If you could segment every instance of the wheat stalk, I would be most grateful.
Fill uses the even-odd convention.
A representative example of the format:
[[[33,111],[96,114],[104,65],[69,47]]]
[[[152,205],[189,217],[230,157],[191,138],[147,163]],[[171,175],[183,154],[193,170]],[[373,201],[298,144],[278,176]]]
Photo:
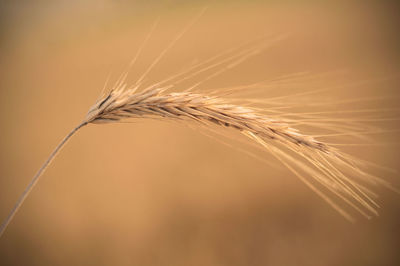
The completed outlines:
[[[210,96],[189,92],[166,93],[168,88],[150,88],[137,93],[137,87],[125,90],[125,85],[121,85],[105,95],[90,109],[85,119],[64,138],[36,174],[19,199],[9,215],[0,227],[0,235],[2,234],[24,201],[47,167],[65,144],[79,129],[88,124],[109,123],[117,122],[123,119],[154,117],[161,119],[169,119],[189,122],[191,121],[204,126],[211,124],[234,129],[255,140],[269,150],[298,176],[307,182],[303,176],[289,164],[292,164],[304,171],[326,186],[352,206],[367,216],[365,212],[349,200],[352,199],[372,213],[377,214],[374,207],[375,203],[359,185],[345,177],[338,169],[329,162],[346,165],[352,170],[373,179],[350,164],[345,156],[334,148],[309,136],[300,133],[286,122],[269,118],[254,109],[233,104],[228,100],[214,96]],[[309,160],[314,169],[278,148],[279,145],[289,149]],[[327,197],[323,197],[347,218],[351,220],[351,217]]]
[[[376,195],[371,191],[350,176],[354,176],[367,183],[375,185],[379,184],[392,188],[389,183],[365,172],[357,166],[360,161],[313,137],[299,132],[294,126],[300,121],[287,120],[267,115],[261,110],[244,105],[236,104],[227,98],[221,97],[221,93],[198,93],[192,92],[201,82],[180,92],[169,92],[177,83],[224,64],[229,64],[202,81],[203,82],[224,72],[263,50],[266,46],[247,49],[231,55],[244,45],[230,50],[189,68],[188,70],[152,85],[143,90],[138,90],[145,76],[188,28],[187,26],[160,55],[132,87],[128,88],[125,82],[127,72],[118,80],[114,88],[100,98],[90,109],[85,119],[64,138],[51,154],[33,178],[24,191],[9,214],[0,227],[1,236],[45,170],[61,149],[74,134],[83,127],[89,124],[112,123],[118,122],[124,119],[149,118],[166,119],[180,121],[184,123],[193,123],[207,128],[212,125],[235,130],[241,133],[258,144],[278,159],[307,185],[324,199],[334,208],[348,220],[353,221],[353,217],[318,188],[313,180],[332,193],[366,217],[378,214],[376,210],[378,206],[373,199]],[[229,92],[255,87],[253,85],[230,88],[221,92]],[[168,87],[163,85],[169,82],[181,76],[185,76]],[[229,57],[212,64],[215,60],[228,55]],[[142,49],[149,36],[138,51]],[[138,53],[131,64],[137,59]],[[317,122],[309,121],[310,125]],[[196,71],[189,75],[190,71]]]
[[[80,124],[69,133],[67,135],[57,146],[53,152],[50,155],[45,162],[38,171],[33,178],[17,201],[13,208],[9,214],[3,222],[0,227],[0,238],[4,232],[11,221],[33,188],[37,183],[39,179],[48,166],[56,156],[62,148],[68,141],[79,129],[87,124],[87,122],[83,122]]]

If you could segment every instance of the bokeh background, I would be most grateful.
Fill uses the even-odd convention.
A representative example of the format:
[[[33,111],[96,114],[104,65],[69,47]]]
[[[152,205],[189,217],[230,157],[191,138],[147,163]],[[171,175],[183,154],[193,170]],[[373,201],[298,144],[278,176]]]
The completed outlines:
[[[268,165],[179,124],[150,120],[127,124],[93,125],[86,127],[71,140],[44,175],[0,240],[0,265],[334,265],[400,265],[400,205],[399,196],[379,187],[380,216],[371,220],[359,218],[355,224],[349,223],[270,156],[263,154],[275,167]],[[209,9],[190,30],[170,51],[149,77],[150,83],[166,77],[199,60],[205,59],[242,42],[265,34],[288,33],[290,37],[218,78],[203,85],[212,87],[245,84],[296,72],[331,73],[327,78],[318,77],[311,81],[315,88],[336,87],[329,92],[340,99],[354,99],[371,96],[382,100],[373,103],[375,108],[396,107],[399,95],[400,45],[398,34],[398,5],[392,1],[111,1],[2,1],[0,8],[0,219],[4,218],[30,179],[63,136],[80,121],[97,98],[108,75],[113,82],[125,68],[155,21],[159,18],[159,24],[128,79],[133,82],[173,38],[205,5]],[[399,153],[396,144],[348,148],[350,153],[378,164],[398,169]],[[308,82],[258,93],[260,99],[271,95],[288,95],[308,88]],[[376,135],[381,143],[397,143],[398,133]],[[398,183],[398,174],[376,170],[376,174]],[[380,124],[391,129],[398,127],[395,120]],[[358,86],[339,86],[362,81]],[[397,112],[392,110],[391,117],[397,117]],[[352,104],[353,109],[365,106]]]

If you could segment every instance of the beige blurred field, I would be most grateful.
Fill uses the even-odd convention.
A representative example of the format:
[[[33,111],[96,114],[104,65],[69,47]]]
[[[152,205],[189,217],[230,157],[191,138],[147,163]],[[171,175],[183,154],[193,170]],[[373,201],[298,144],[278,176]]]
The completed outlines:
[[[77,134],[54,161],[12,222],[0,241],[0,265],[313,265],[400,265],[400,196],[379,187],[380,216],[371,220],[359,218],[355,224],[349,223],[271,156],[263,155],[276,167],[272,167],[183,125],[154,120],[143,120],[127,124],[89,125]],[[312,86],[316,88],[334,87],[323,96],[339,99],[374,97],[382,100],[349,105],[349,109],[366,108],[369,103],[374,108],[398,108],[400,60],[397,15],[399,10],[394,1],[254,1],[224,1],[220,3],[195,1],[59,1],[3,2],[0,7],[0,120],[1,124],[0,153],[0,220],[4,218],[30,179],[64,135],[80,122],[99,95],[108,76],[114,82],[128,64],[155,21],[159,19],[158,26],[128,78],[133,83],[152,61],[205,5],[209,9],[168,53],[150,75],[147,84],[158,81],[181,70],[191,64],[264,34],[289,34],[288,38],[230,71],[202,85],[204,89],[246,84],[306,70],[311,74],[330,73],[324,77],[317,76],[308,83],[256,92],[259,98],[298,93]],[[353,147],[342,147],[352,154],[388,167],[399,169],[399,145],[386,145],[399,142],[397,132],[372,136],[384,145]],[[399,185],[398,174],[374,169],[374,173]],[[378,124],[384,128],[393,129],[398,127],[395,119]],[[394,110],[390,117],[399,117]]]

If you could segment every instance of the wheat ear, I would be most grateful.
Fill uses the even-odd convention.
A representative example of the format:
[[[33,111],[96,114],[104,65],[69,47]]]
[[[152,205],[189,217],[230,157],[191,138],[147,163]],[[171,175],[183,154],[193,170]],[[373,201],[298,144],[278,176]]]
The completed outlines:
[[[185,92],[179,92],[167,93],[168,88],[156,88],[150,87],[138,93],[137,88],[125,89],[126,85],[119,85],[95,104],[89,111],[86,119],[86,123],[111,123],[130,118],[146,118],[150,117],[183,121],[192,121],[204,126],[211,124],[234,129],[260,144],[291,170],[295,174],[348,220],[353,221],[352,217],[311,183],[307,180],[307,176],[311,177],[324,187],[348,204],[367,218],[371,217],[370,214],[377,215],[376,209],[378,206],[373,199],[374,194],[356,181],[349,178],[344,172],[355,175],[364,181],[374,184],[381,184],[390,187],[385,181],[364,172],[356,166],[357,160],[343,153],[329,145],[317,140],[311,136],[302,134],[297,130],[291,127],[288,121],[273,119],[252,108],[233,104],[229,100],[218,97],[213,97],[199,93]]]

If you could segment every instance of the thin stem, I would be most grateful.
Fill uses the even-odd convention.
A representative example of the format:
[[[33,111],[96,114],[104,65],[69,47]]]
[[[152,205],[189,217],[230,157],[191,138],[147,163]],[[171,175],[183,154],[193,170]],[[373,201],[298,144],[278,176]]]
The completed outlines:
[[[0,228],[0,238],[2,235],[22,204],[33,188],[38,181],[41,176],[48,166],[52,161],[61,149],[66,143],[79,129],[87,124],[86,120],[85,122],[83,122],[71,131],[58,145],[45,162],[41,167],[33,178],[17,201],[15,205],[7,217],[1,225]]]

